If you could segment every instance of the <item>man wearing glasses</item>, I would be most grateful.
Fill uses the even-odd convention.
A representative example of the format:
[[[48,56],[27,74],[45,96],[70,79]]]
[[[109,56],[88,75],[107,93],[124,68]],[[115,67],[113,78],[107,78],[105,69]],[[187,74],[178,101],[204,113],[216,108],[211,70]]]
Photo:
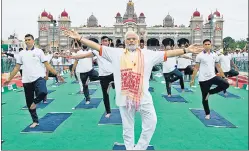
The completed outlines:
[[[202,102],[206,116],[205,117],[206,119],[210,119],[210,111],[208,103],[208,99],[209,95],[212,95],[220,92],[225,90],[229,87],[229,83],[225,80],[224,81],[225,76],[220,66],[218,56],[211,49],[211,40],[207,39],[203,41],[204,49],[201,53],[197,55],[196,60],[195,68],[193,73],[191,83],[190,81],[190,86],[193,86],[196,74],[199,70],[199,75],[198,79],[199,81],[202,94]],[[216,67],[221,76],[221,77],[215,75],[215,68]],[[210,89],[212,85],[217,85],[217,87],[213,89]]]
[[[122,120],[123,128],[123,137],[126,149],[127,150],[146,150],[154,133],[156,126],[157,122],[157,118],[152,99],[152,97],[149,91],[149,80],[150,76],[153,66],[157,64],[167,60],[167,56],[168,57],[178,56],[188,52],[199,53],[202,49],[193,45],[186,49],[178,49],[170,51],[149,51],[151,50],[142,51],[139,48],[139,37],[136,33],[132,31],[128,31],[125,36],[125,49],[119,48],[112,48],[98,44],[80,36],[77,32],[68,30],[64,32],[65,35],[75,39],[79,40],[86,45],[91,48],[98,51],[99,55],[106,59],[111,63],[114,76],[114,80],[116,93],[116,103],[119,108]],[[142,132],[139,139],[137,144],[135,146],[134,131],[134,120],[136,111],[139,111],[142,118]]]
[[[12,72],[10,74],[10,78],[9,76],[8,80],[3,84],[8,85],[20,69],[20,66],[22,66],[23,73],[22,77],[22,81],[26,100],[26,104],[28,108],[33,121],[34,122],[30,125],[31,129],[39,125],[38,117],[36,111],[36,104],[40,103],[45,97],[47,95],[46,80],[44,79],[46,75],[44,68],[44,64],[46,68],[46,69],[51,72],[55,74],[61,81],[65,80],[51,67],[46,58],[44,52],[40,49],[34,47],[34,37],[30,34],[26,34],[28,35],[25,35],[26,50],[24,50],[20,52],[18,57],[17,58],[16,65]],[[34,98],[34,93],[36,94],[36,98]]]

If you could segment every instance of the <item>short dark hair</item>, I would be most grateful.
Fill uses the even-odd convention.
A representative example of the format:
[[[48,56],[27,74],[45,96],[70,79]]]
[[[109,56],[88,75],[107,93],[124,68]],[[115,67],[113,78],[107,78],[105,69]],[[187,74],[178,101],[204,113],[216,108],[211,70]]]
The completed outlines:
[[[210,42],[211,44],[211,40],[210,39],[206,39],[203,41],[203,45],[205,42]]]
[[[108,38],[106,39],[110,39],[106,36],[102,36],[101,39],[102,40]]]
[[[142,39],[141,38],[140,43],[144,43],[144,40]]]
[[[30,37],[32,38],[33,41],[34,39],[33,35],[29,34],[27,34],[26,33],[25,38]]]

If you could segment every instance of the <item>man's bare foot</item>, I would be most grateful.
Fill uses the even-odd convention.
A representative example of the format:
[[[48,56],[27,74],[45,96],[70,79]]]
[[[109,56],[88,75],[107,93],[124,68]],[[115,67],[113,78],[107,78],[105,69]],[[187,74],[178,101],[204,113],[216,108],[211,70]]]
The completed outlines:
[[[48,104],[48,102],[47,101],[43,101],[44,104]]]
[[[107,118],[108,118],[112,115],[109,113],[104,116]]]
[[[209,97],[210,94],[208,93],[205,99],[207,101]]]
[[[171,95],[168,95],[168,97],[171,97]]]
[[[86,104],[90,104],[90,101],[86,101],[85,105]]]
[[[211,114],[207,115],[206,114],[205,119],[209,120],[210,119],[210,115]]]
[[[228,93],[226,92],[223,94],[226,96],[228,96]]]
[[[185,92],[185,89],[182,89],[182,92]]]
[[[38,125],[40,124],[35,122],[31,124],[30,127],[31,128],[35,128],[33,127],[40,126]]]
[[[30,109],[33,109],[31,110],[36,109],[36,104],[33,102],[30,107]]]

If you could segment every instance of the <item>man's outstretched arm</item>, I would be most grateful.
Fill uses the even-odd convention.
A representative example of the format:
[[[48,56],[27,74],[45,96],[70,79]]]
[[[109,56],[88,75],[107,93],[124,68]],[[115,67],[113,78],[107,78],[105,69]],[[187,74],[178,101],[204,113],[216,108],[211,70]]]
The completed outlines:
[[[85,45],[95,50],[100,51],[101,46],[99,44],[85,38],[80,35],[75,31],[66,30],[65,32],[64,30],[64,34],[69,37],[76,39],[78,41],[79,41]]]

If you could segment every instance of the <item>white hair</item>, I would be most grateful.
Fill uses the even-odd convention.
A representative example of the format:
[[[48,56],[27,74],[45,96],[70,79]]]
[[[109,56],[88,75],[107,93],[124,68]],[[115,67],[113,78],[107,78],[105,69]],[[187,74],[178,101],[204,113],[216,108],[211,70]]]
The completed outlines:
[[[139,39],[139,38],[138,34],[133,31],[127,31],[125,35],[125,39],[127,39],[127,36],[131,34],[135,35],[138,41]]]

